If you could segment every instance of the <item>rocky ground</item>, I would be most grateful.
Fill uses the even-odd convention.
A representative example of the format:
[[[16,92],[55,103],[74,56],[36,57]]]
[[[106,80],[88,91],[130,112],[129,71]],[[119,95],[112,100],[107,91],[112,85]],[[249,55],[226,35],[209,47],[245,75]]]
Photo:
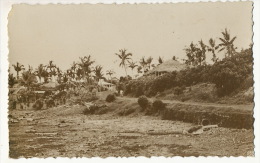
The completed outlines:
[[[28,158],[33,157],[92,157],[96,156],[101,157],[107,157],[111,156],[116,157],[145,156],[149,157],[154,156],[253,156],[254,147],[253,143],[254,137],[252,129],[248,130],[242,129],[212,128],[199,134],[190,134],[185,131],[191,128],[194,124],[165,120],[161,120],[160,117],[139,115],[135,114],[127,116],[119,116],[112,112],[101,115],[86,115],[82,114],[84,107],[77,105],[71,106],[61,106],[39,111],[31,110],[13,110],[9,112],[9,116],[10,158],[24,157]]]

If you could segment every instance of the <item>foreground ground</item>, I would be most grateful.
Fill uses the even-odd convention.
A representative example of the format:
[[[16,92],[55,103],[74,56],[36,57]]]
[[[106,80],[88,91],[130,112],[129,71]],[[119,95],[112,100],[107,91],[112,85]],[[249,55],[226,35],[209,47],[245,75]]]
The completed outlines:
[[[243,129],[213,128],[198,135],[184,133],[184,131],[195,125],[176,121],[162,120],[158,117],[154,116],[145,116],[139,113],[126,116],[118,116],[114,111],[101,115],[86,115],[82,114],[84,107],[77,105],[71,106],[61,106],[44,110],[37,111],[33,110],[16,110],[10,111],[9,131],[10,141],[10,158],[27,157],[92,157],[96,156],[103,157],[115,156],[113,157],[148,156],[146,157],[155,156],[252,156],[254,148],[253,143],[254,137],[252,129],[248,130]]]

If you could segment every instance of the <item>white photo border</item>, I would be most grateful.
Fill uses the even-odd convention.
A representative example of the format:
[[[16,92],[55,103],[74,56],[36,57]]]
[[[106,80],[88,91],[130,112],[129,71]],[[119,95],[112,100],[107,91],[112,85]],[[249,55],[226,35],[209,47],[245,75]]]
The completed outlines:
[[[241,162],[260,163],[260,144],[259,140],[260,132],[260,122],[259,118],[260,114],[259,107],[260,109],[260,94],[259,96],[260,88],[260,57],[259,55],[260,51],[259,47],[260,43],[260,26],[259,22],[260,18],[260,0],[256,0],[252,1],[254,6],[252,11],[253,15],[253,39],[254,47],[253,45],[254,67],[254,89],[255,93],[254,100],[255,101],[254,116],[255,120],[254,125],[254,130],[255,138],[254,142],[255,146],[255,157],[184,157],[174,157],[170,158],[160,157],[155,157],[149,158],[145,157],[117,158],[113,158],[111,157],[104,159],[96,157],[94,158],[50,158],[42,159],[44,158],[20,159],[12,159],[8,158],[9,153],[8,124],[8,117],[7,119],[8,112],[7,108],[8,96],[8,35],[7,26],[8,22],[7,18],[13,4],[18,4],[22,3],[31,4],[79,4],[85,3],[94,4],[98,3],[111,4],[115,3],[117,4],[130,3],[128,4],[141,3],[168,3],[191,2],[239,2],[239,0],[219,0],[214,0],[143,0],[0,0],[0,14],[1,18],[0,29],[1,30],[0,37],[0,76],[0,145],[0,162],[7,163],[17,163],[32,162],[30,163],[39,162],[37,163],[46,162],[108,162],[127,162],[132,163],[134,161],[139,162],[143,162],[147,161],[152,162],[184,162],[205,163],[212,162],[210,163],[219,162],[226,162],[243,163]]]

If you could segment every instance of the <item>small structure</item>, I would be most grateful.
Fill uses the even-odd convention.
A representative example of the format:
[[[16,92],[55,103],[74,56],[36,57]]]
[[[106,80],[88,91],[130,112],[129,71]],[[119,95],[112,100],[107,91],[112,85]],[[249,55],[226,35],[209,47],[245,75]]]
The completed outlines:
[[[116,89],[115,85],[111,83],[105,82],[104,79],[100,79],[98,82],[98,85],[102,87],[106,88],[111,91],[115,91]]]
[[[152,75],[159,76],[169,72],[178,71],[179,71],[183,70],[187,68],[187,65],[183,64],[176,60],[170,60],[166,61],[144,74],[147,75]]]

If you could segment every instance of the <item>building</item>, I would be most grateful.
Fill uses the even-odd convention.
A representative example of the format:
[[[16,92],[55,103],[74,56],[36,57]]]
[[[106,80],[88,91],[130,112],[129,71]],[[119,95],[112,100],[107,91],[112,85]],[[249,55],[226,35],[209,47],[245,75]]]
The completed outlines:
[[[116,90],[116,86],[114,84],[110,83],[104,81],[104,79],[100,79],[98,82],[98,84],[101,88],[102,87],[106,88],[111,91],[115,91]]]
[[[145,73],[145,75],[152,75],[159,76],[169,72],[178,71],[180,71],[186,69],[188,66],[185,64],[183,64],[176,60],[170,60],[166,61],[159,65],[153,69]]]

